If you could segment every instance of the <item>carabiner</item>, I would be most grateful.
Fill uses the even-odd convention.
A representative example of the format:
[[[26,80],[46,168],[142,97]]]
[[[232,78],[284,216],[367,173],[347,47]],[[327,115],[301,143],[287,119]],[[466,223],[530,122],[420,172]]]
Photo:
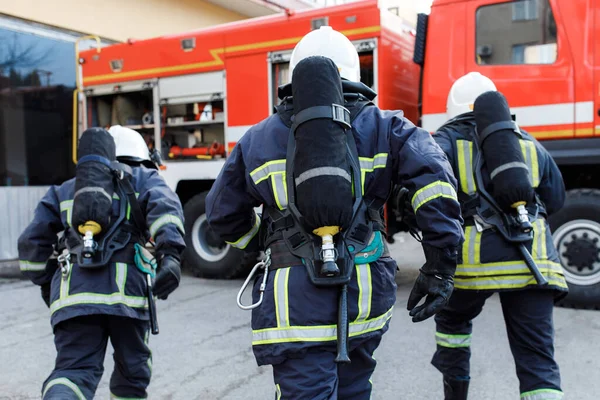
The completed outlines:
[[[267,249],[266,253],[266,257],[265,261],[258,262],[254,267],[246,279],[239,292],[236,299],[238,307],[244,310],[249,310],[253,309],[257,307],[262,303],[263,299],[264,292],[266,288],[266,284],[269,270],[268,268],[270,264],[270,249]],[[248,285],[250,281],[254,276],[256,272],[260,268],[264,269],[262,282],[259,288],[260,295],[259,300],[255,303],[248,306],[244,306],[241,301],[241,298]]]
[[[67,280],[66,279],[69,274],[71,268],[70,259],[70,254],[69,252],[65,250],[62,254],[57,257],[57,261],[59,262],[63,279]]]

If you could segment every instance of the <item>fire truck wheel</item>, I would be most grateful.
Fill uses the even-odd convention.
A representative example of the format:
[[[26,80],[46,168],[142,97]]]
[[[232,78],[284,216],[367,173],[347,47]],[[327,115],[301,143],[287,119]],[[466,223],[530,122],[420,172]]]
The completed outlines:
[[[203,192],[193,197],[187,201],[184,207],[185,227],[186,233],[185,237],[186,247],[183,258],[183,265],[197,277],[212,279],[231,279],[239,277],[248,273],[256,261],[258,254],[246,254],[241,250],[231,247],[212,232],[208,224],[205,212],[205,200],[208,192]]]
[[[564,207],[558,212],[549,218],[554,243],[557,249],[569,288],[569,294],[556,305],[569,308],[600,309],[600,190],[590,189],[577,189],[568,191]]]

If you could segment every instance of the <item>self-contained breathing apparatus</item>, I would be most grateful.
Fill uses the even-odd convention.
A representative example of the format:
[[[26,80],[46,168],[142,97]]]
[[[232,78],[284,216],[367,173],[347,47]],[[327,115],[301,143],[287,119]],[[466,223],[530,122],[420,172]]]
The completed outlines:
[[[365,200],[362,192],[361,173],[357,149],[352,130],[351,123],[364,107],[372,104],[375,93],[362,84],[341,80],[333,62],[324,57],[310,57],[299,62],[295,68],[292,83],[279,88],[279,96],[283,101],[275,110],[285,125],[290,128],[286,158],[286,179],[288,199],[287,208],[283,210],[273,207],[264,207],[262,217],[260,235],[261,248],[265,249],[266,259],[254,268],[238,294],[238,306],[244,309],[253,309],[261,304],[269,270],[302,264],[306,267],[309,278],[315,286],[335,286],[340,287],[337,328],[337,356],[335,361],[339,363],[351,362],[348,356],[348,336],[347,285],[351,279],[355,263],[355,256],[366,248],[376,231],[384,232],[383,222],[379,210]],[[300,185],[305,180],[297,178],[309,176],[314,183],[319,184],[317,177],[335,175],[342,184],[346,179],[350,182],[348,197],[351,212],[337,214],[333,217],[324,217],[317,222],[312,214],[323,213],[326,207],[310,208],[311,216],[307,215],[301,199],[306,199],[306,195],[302,193]],[[329,139],[328,133],[338,130],[337,143],[342,145],[337,166],[318,166],[319,161],[327,163],[326,154],[298,163],[296,158],[306,153],[298,150],[298,145],[308,146],[303,140],[311,133],[300,129],[319,129],[309,124],[315,121],[323,124],[318,132],[321,142]],[[336,74],[339,88],[329,87],[325,84],[313,84],[314,88],[322,95],[320,105],[318,99],[308,105],[306,95],[297,93],[294,84],[302,90],[302,82],[297,81],[303,72],[312,72],[312,80],[317,76],[331,76],[331,69]],[[265,268],[260,290],[260,297],[257,303],[247,306],[241,305],[241,295],[258,268]],[[335,221],[336,229],[321,231],[318,224],[325,221]],[[329,195],[330,201],[336,201],[331,185],[318,188]],[[328,103],[322,98],[339,90],[340,98]],[[298,107],[298,102],[302,102],[302,107]]]
[[[158,335],[158,327],[155,302],[152,293],[152,281],[156,268],[156,261],[150,252],[145,248],[145,244],[149,239],[144,216],[136,197],[136,193],[131,181],[133,172],[130,166],[117,161],[114,154],[115,145],[112,137],[106,130],[99,128],[90,128],[82,134],[79,144],[72,223],[63,233],[58,242],[58,259],[64,280],[71,273],[73,255],[78,267],[84,269],[98,269],[107,267],[112,262],[135,263],[138,268],[147,274],[147,295],[152,333]],[[119,197],[119,213],[116,219],[112,219],[112,207],[113,193]]]

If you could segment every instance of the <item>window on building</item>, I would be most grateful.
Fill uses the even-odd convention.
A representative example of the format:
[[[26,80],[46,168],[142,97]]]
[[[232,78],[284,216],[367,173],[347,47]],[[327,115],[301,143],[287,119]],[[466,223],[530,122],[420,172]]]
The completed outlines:
[[[72,126],[73,92],[75,88],[75,55],[74,42],[81,34],[61,31],[43,26],[10,18],[0,18],[0,186],[17,186],[58,184],[74,175],[74,165],[72,161]]]
[[[529,20],[538,19],[538,8],[535,0],[520,0],[522,1],[517,1],[512,4],[512,21]]]
[[[475,54],[476,62],[480,65],[540,64],[550,64],[556,61],[558,48],[556,23],[548,0],[527,0],[523,1],[499,3],[480,7],[476,14],[476,43]]]

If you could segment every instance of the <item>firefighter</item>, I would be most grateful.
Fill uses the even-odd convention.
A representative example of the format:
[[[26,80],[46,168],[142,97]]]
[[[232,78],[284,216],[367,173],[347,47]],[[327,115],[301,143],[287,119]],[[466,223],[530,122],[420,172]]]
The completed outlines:
[[[483,130],[477,112],[492,115],[504,113],[509,125],[513,124],[507,102],[501,107],[482,109],[484,99],[500,96],[494,84],[489,78],[472,71],[454,82],[447,97],[447,122],[432,135],[449,159],[459,183],[459,199],[464,220],[465,238],[461,251],[462,261],[457,267],[454,283],[455,289],[447,306],[435,316],[437,349],[431,362],[443,375],[445,400],[461,400],[467,398],[470,375],[469,361],[473,319],[479,315],[487,299],[494,293],[499,293],[510,346],[516,366],[522,400],[547,400],[562,399],[559,368],[554,358],[552,313],[554,301],[566,295],[567,286],[546,218],[561,208],[565,197],[565,189],[559,169],[547,151],[529,134],[515,125],[516,131],[507,130],[510,137],[500,137],[501,133],[493,133],[501,145],[492,148],[482,147],[483,156],[504,157],[522,157],[523,162],[512,162],[495,169],[478,169],[475,163]],[[536,202],[540,211],[539,218],[533,222],[533,239],[528,246],[535,263],[548,284],[543,286],[537,283],[514,244],[504,239],[497,230],[482,223],[482,214],[476,210],[481,197],[476,176],[479,172],[488,187],[492,182],[495,195],[500,198],[519,185],[519,173],[523,175],[537,196]],[[517,142],[511,153],[504,146],[511,137]]]
[[[21,270],[35,284],[41,286],[43,300],[50,309],[57,356],[54,369],[42,386],[42,399],[92,399],[103,373],[106,347],[109,337],[114,350],[115,367],[110,379],[111,398],[146,398],[151,376],[152,357],[149,345],[149,316],[146,286],[148,272],[134,259],[149,255],[140,250],[152,236],[155,243],[155,260],[146,259],[145,266],[159,265],[155,275],[153,292],[156,297],[163,300],[178,287],[180,278],[180,257],[185,247],[183,213],[179,198],[166,184],[150,160],[147,148],[141,136],[135,131],[119,126],[112,126],[109,134],[99,127],[92,133],[115,138],[117,160],[130,166],[132,192],[138,193],[137,204],[133,204],[130,197],[112,200],[113,219],[119,211],[128,208],[127,217],[118,227],[120,234],[132,234],[124,249],[112,254],[109,263],[99,268],[83,268],[70,246],[72,214],[78,176],[48,190],[36,208],[33,220],[20,236],[18,243]],[[52,257],[57,235],[62,232],[62,240],[58,240],[57,253]],[[136,218],[145,226],[143,230],[138,228]],[[120,207],[122,201],[128,201],[128,207]],[[81,193],[88,193],[93,190],[89,188]],[[133,217],[138,210],[139,217]]]
[[[418,223],[424,234],[423,245],[427,260],[413,287],[408,306],[414,322],[425,320],[440,310],[450,296],[458,246],[463,239],[460,212],[455,190],[456,182],[447,159],[427,131],[416,127],[404,117],[402,111],[382,111],[371,102],[377,94],[360,81],[359,54],[347,37],[327,26],[311,32],[302,38],[293,50],[290,62],[290,80],[297,65],[310,57],[323,56],[334,62],[341,78],[344,106],[349,112],[350,134],[356,144],[360,167],[353,191],[362,193],[369,208],[369,223],[374,227],[366,246],[358,249],[350,270],[352,274],[347,287],[347,305],[349,325],[349,364],[336,364],[336,355],[339,288],[335,287],[315,287],[308,265],[316,260],[294,257],[283,236],[298,228],[288,211],[288,195],[295,184],[286,178],[286,160],[294,107],[291,83],[279,87],[281,103],[274,114],[250,128],[235,146],[207,197],[207,219],[212,229],[230,245],[248,251],[264,250],[267,255],[267,272],[256,278],[253,288],[252,331],[252,346],[257,365],[272,365],[276,396],[283,399],[368,399],[371,395],[371,377],[376,364],[373,354],[388,328],[396,298],[395,274],[398,266],[390,256],[383,237],[382,208],[389,196],[392,183],[400,182],[410,191]],[[323,185],[314,196],[334,195],[332,186]],[[260,217],[253,209],[263,204]],[[422,305],[417,305],[424,296],[427,301]],[[315,149],[315,157],[323,151]],[[336,174],[347,175],[338,169]]]

